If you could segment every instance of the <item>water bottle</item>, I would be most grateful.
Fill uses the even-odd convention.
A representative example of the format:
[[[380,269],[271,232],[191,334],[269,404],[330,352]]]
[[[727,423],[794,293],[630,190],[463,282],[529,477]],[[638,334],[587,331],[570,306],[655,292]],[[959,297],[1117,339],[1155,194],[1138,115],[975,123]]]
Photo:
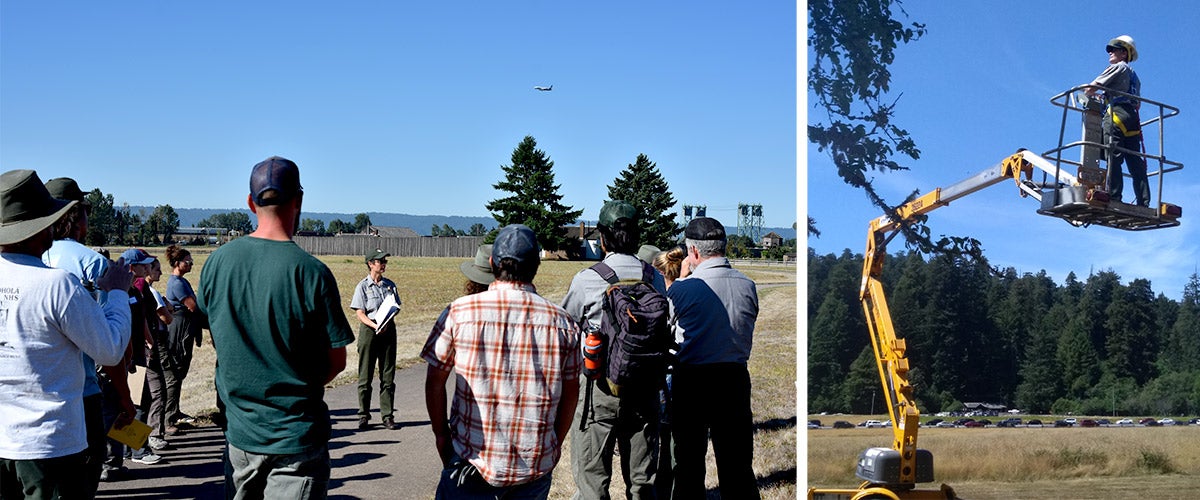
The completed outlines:
[[[598,379],[602,375],[605,350],[605,336],[598,330],[591,330],[586,333],[583,344],[584,366],[585,375],[592,380]]]

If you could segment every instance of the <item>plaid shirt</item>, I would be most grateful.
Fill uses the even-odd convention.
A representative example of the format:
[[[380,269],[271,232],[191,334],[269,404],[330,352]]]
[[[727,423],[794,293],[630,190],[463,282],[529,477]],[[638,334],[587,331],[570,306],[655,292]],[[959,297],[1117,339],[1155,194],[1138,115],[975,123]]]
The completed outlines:
[[[560,454],[555,424],[564,381],[575,382],[580,374],[582,358],[579,346],[579,328],[563,309],[538,295],[532,285],[498,281],[491,284],[488,291],[460,298],[451,303],[438,319],[422,351],[422,356],[430,365],[446,371],[453,369],[458,374],[449,419],[455,453],[475,465],[489,484],[500,487],[526,483],[553,471]]]

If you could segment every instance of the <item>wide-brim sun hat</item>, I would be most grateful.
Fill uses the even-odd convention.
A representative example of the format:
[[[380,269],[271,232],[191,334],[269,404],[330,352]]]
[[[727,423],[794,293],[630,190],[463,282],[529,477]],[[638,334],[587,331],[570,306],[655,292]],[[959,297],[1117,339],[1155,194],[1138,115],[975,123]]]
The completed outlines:
[[[13,170],[0,174],[0,245],[14,244],[28,239],[49,227],[57,221],[72,207],[79,202],[53,198],[34,170]]]
[[[460,266],[460,270],[470,281],[481,284],[487,285],[494,281],[494,275],[491,268],[489,260],[492,252],[492,245],[488,244],[479,247],[473,260],[464,262]]]

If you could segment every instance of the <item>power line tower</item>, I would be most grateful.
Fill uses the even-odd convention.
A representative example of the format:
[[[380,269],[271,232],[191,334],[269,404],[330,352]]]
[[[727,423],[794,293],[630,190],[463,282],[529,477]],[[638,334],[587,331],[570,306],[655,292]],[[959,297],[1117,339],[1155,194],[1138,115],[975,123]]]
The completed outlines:
[[[695,217],[706,217],[706,205],[683,205],[683,225],[685,226]]]
[[[763,220],[762,217],[762,208],[761,204],[738,204],[738,235],[749,237],[756,245],[760,242],[762,235]]]

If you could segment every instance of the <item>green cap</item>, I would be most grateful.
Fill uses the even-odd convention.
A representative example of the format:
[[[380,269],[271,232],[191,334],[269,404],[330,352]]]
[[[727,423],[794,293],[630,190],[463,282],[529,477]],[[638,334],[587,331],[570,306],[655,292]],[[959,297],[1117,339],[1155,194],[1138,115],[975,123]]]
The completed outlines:
[[[622,200],[614,200],[605,202],[600,212],[598,224],[611,227],[616,220],[623,218],[627,218],[631,220],[636,220],[637,213],[635,208],[627,202]]]

